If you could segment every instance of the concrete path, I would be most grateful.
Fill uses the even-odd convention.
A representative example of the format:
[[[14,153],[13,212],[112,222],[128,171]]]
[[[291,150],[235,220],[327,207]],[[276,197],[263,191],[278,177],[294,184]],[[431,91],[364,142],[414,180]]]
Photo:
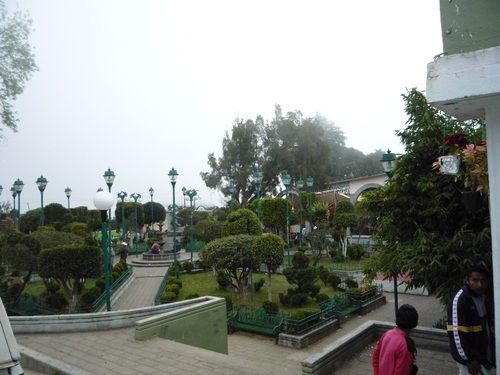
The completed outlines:
[[[385,294],[389,303],[362,317],[355,317],[342,324],[340,329],[316,343],[302,350],[297,350],[276,345],[273,338],[241,332],[237,332],[228,336],[229,354],[225,355],[158,338],[142,341],[135,341],[133,329],[121,329],[106,331],[59,334],[20,334],[15,336],[19,343],[31,349],[60,360],[93,374],[224,374],[271,374],[276,375],[301,374],[300,362],[311,354],[319,352],[324,347],[366,321],[371,320],[394,321],[394,308],[392,294]],[[414,305],[420,314],[420,325],[430,326],[442,316],[442,309],[434,297],[411,295],[399,295],[399,304],[408,303]],[[438,367],[440,375],[454,374],[454,364],[449,353],[428,352],[422,351],[418,358],[419,365],[422,369],[419,374],[435,374]],[[369,362],[371,347],[360,353],[354,353],[353,364],[345,374],[364,375],[371,373]]]
[[[167,270],[167,267],[134,267],[134,274],[135,278],[122,295],[112,305],[112,310],[122,310],[142,307],[153,306],[156,293],[162,281],[163,276]]]

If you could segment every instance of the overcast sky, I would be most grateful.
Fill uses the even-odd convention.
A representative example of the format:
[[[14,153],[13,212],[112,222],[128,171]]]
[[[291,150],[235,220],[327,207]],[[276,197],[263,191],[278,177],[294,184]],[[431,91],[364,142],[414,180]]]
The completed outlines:
[[[174,166],[179,174],[175,198],[182,199],[181,186],[199,190],[199,205],[221,204],[220,195],[206,188],[199,173],[208,170],[207,155],[212,151],[219,157],[224,133],[230,130],[236,117],[254,119],[258,113],[271,120],[275,104],[280,104],[284,112],[300,109],[305,116],[324,115],[344,131],[347,145],[368,153],[378,149],[404,150],[393,133],[406,123],[401,94],[411,87],[425,90],[426,64],[442,51],[439,17],[439,2],[435,0],[405,1],[400,0],[370,1],[306,0],[200,1],[6,0],[8,10],[27,9],[33,20],[32,43],[39,71],[35,72],[15,104],[20,119],[19,132],[4,131],[6,139],[0,141],[0,184],[5,188],[0,200],[9,200],[9,189],[18,177],[26,183],[21,198],[21,212],[39,207],[41,197],[34,181],[42,174],[49,180],[44,196],[44,203],[58,202],[67,205],[64,190],[68,185],[73,191],[70,204],[93,207],[92,199],[97,188],[106,186],[101,175],[110,167],[117,175],[113,188],[114,196],[121,190],[142,193],[144,203],[150,199],[148,189],[155,188],[154,200],[163,204],[172,203],[172,190],[167,173]]]

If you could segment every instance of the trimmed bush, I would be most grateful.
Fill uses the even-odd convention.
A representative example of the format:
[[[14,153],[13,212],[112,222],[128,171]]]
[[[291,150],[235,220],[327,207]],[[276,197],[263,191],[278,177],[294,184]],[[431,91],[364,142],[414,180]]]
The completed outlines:
[[[172,302],[177,300],[177,296],[175,293],[167,291],[163,292],[160,298],[161,303],[166,302]]]
[[[88,306],[92,305],[97,298],[102,294],[102,290],[98,287],[96,286],[94,287],[89,289],[84,292],[81,296],[81,300],[84,306]]]
[[[329,300],[330,298],[329,296],[323,293],[318,294],[315,298],[315,299],[318,304],[325,301]]]
[[[347,249],[347,253],[348,257],[352,260],[359,260],[364,256],[365,252],[365,251],[362,245],[358,244],[348,244]]]
[[[194,266],[192,262],[186,262],[185,264],[184,262],[183,268],[185,272],[190,273],[194,268]]]
[[[99,289],[101,293],[105,291],[105,282],[103,277],[100,278],[95,281],[95,286]]]
[[[290,295],[290,305],[293,307],[297,307],[306,305],[308,302],[308,295],[304,293],[296,293],[298,294],[294,294]]]
[[[167,285],[175,284],[176,285],[180,288],[178,289],[182,288],[183,285],[181,280],[174,278],[169,278],[167,282]]]
[[[269,301],[265,301],[262,306],[266,313],[271,314],[276,314],[279,312],[279,308],[278,304]]]
[[[350,278],[348,278],[344,280],[345,286],[346,284],[346,288],[350,289],[351,288],[357,288],[359,287],[358,283],[354,280]]]
[[[58,292],[48,294],[45,298],[45,303],[52,308],[58,310],[56,311],[61,311],[68,306],[68,302],[66,298],[62,292],[60,291],[56,291]]]
[[[330,274],[327,281],[330,286],[335,290],[339,287],[338,286],[341,282],[341,281],[340,277],[334,274]]]
[[[227,218],[223,225],[223,235],[226,236],[242,234],[255,235],[260,235],[262,232],[259,220],[257,216],[253,211],[246,209],[239,209],[235,211],[230,213]]]
[[[260,278],[257,282],[254,282],[254,290],[255,292],[259,292],[261,288],[262,288],[265,283],[265,279],[264,278]]]
[[[313,309],[302,309],[304,310],[299,310],[292,312],[290,318],[296,320],[300,320],[305,318],[311,315],[318,313],[321,310]]]
[[[171,292],[175,294],[177,298],[178,294],[179,296],[180,289],[178,285],[173,283],[168,285],[167,285],[165,289],[166,292]]]

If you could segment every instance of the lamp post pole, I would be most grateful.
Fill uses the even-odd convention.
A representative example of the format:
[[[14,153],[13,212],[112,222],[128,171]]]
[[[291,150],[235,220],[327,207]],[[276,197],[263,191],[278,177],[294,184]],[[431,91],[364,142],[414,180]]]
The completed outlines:
[[[176,275],[177,279],[179,277],[178,270],[177,261],[177,257],[176,252],[177,254],[176,237],[176,216],[175,193],[175,186],[178,175],[177,171],[173,168],[172,167],[168,174],[169,177],[172,185],[173,197],[173,205],[172,203],[173,211],[173,240],[174,262],[174,268]]]
[[[108,192],[111,193],[111,187],[113,184],[115,178],[115,174],[109,167],[108,170],[104,172],[103,176],[106,183],[108,187]],[[111,253],[111,244],[112,238],[111,229],[111,225],[109,225],[108,228],[109,237],[108,240],[108,244],[110,251],[110,255]],[[109,210],[109,219],[110,221],[112,217],[112,213],[110,208]]]
[[[105,295],[106,307],[107,311],[111,311],[110,284],[110,254],[108,245],[109,243],[107,236],[108,235],[107,220],[107,213],[111,208],[114,202],[113,197],[110,192],[106,192],[102,190],[99,190],[94,197],[94,204],[97,209],[101,212],[101,219],[102,223],[101,230],[101,246],[103,254],[104,270],[105,291]]]
[[[18,200],[18,222],[19,224],[20,216],[20,210],[21,212],[20,205],[20,199],[21,193],[23,189],[24,185],[23,181],[18,178],[14,183],[14,187],[17,194]]]
[[[184,187],[181,189],[183,196],[183,208],[186,208],[186,191],[187,191],[186,187]]]
[[[288,266],[291,266],[290,250],[290,246],[289,225],[289,212],[288,191],[288,186],[290,185],[291,179],[290,175],[285,170],[281,175],[281,177],[282,181],[285,186],[286,209],[286,232],[287,244],[287,248]]]
[[[16,219],[16,200],[17,193],[14,186],[13,185],[10,189],[13,200],[13,209],[12,216],[15,221]]]
[[[121,213],[122,239],[123,241],[125,238],[125,229],[124,210],[124,198],[127,197],[127,193],[123,191],[120,191],[117,196],[121,199]]]
[[[137,205],[137,201],[140,197],[141,199],[141,194],[137,193],[134,193],[130,195],[132,196],[130,197],[134,199],[135,217],[135,229],[134,236],[133,240],[134,250],[136,257],[138,256],[137,251],[137,236],[138,224]]]
[[[253,181],[254,182],[256,186],[257,204],[257,215],[260,222],[261,219],[261,207],[260,196],[261,184],[263,179],[263,175],[261,171],[260,170],[256,170],[252,175]]]
[[[299,234],[300,242],[301,246],[303,242],[302,229],[303,209],[303,207],[301,197],[301,189],[302,189],[304,185],[304,181],[301,179],[300,179],[296,181],[296,186],[298,193],[299,202],[300,208],[300,219],[299,217],[300,223],[300,232]]]
[[[391,176],[392,177],[396,159],[396,155],[389,150],[383,154],[382,158],[380,161],[382,165],[384,171],[390,180]],[[397,316],[398,306],[398,273],[396,270],[393,276],[394,290],[395,312],[395,316]]]
[[[310,195],[311,195],[311,189],[313,186],[314,180],[312,176],[308,176],[306,180],[307,189],[308,193],[308,217],[310,228],[311,231],[312,229],[312,211]]]
[[[193,220],[193,212],[194,210],[193,201],[198,192],[194,189],[190,189],[185,191],[185,196],[186,194],[189,198],[190,202],[190,225],[191,229],[190,240],[190,257],[191,263],[193,260],[193,238],[192,234]]]
[[[153,230],[154,214],[153,205],[153,201],[154,189],[151,187],[150,186],[149,193],[151,197],[151,207],[150,205],[151,213],[151,230]]]
[[[41,211],[40,222],[40,226],[44,226],[44,212],[43,197],[43,193],[45,189],[48,182],[46,178],[41,175],[36,181],[36,183],[40,191],[41,195]]]
[[[65,190],[64,189],[68,202],[68,209],[70,209],[70,199],[72,191],[68,186]]]

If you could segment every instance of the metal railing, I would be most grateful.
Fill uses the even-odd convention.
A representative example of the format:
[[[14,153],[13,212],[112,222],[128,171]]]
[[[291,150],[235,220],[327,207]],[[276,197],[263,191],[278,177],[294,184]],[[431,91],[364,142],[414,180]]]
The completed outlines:
[[[169,271],[168,267],[167,269],[160,285],[155,296],[155,301],[154,299],[155,305],[160,305],[161,303],[160,298],[163,293],[165,290],[168,280],[168,269]]]
[[[120,277],[113,282],[110,287],[111,299],[113,295],[126,280],[132,275],[133,271],[133,266],[129,265],[126,271],[121,274]],[[93,303],[90,308],[90,311],[95,312],[99,311],[104,305],[106,300],[105,297],[105,293],[102,293]]]

